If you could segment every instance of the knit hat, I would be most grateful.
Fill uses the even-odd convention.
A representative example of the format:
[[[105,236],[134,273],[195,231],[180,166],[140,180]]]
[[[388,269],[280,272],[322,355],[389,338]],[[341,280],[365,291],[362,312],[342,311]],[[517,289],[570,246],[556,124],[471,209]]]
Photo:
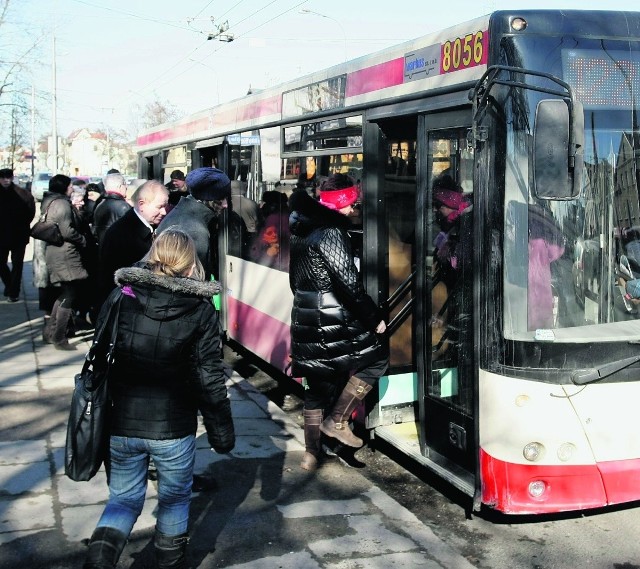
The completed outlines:
[[[460,216],[464,210],[470,206],[470,202],[467,201],[462,193],[457,191],[440,187],[438,187],[433,189],[433,202],[447,207],[454,210],[446,217],[447,221],[452,222]]]
[[[632,298],[636,299],[640,298],[640,279],[633,279],[626,282],[626,286],[627,298]]]
[[[339,210],[355,203],[359,197],[359,192],[352,179],[346,175],[342,174],[334,174],[324,181],[320,189],[320,203],[330,209]]]
[[[186,180],[185,179],[185,177],[184,173],[180,170],[173,170],[170,175],[170,179]]]
[[[463,194],[459,192],[443,188],[436,188],[433,192],[433,201],[450,208],[457,210],[464,203],[466,203]]]
[[[223,171],[216,168],[208,167],[203,167],[190,171],[186,177],[186,184],[191,195],[196,199],[204,201],[222,200],[229,197],[231,184],[229,178]]]
[[[0,178],[13,178],[14,176],[13,170],[9,168],[2,168],[4,169],[0,169]]]

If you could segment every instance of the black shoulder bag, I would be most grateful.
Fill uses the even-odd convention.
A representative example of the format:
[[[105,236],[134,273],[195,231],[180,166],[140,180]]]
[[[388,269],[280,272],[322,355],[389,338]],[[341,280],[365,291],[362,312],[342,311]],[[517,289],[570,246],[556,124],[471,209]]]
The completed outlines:
[[[109,449],[109,415],[111,404],[108,386],[108,373],[114,357],[114,349],[118,328],[118,319],[122,294],[110,307],[103,325],[94,337],[93,343],[87,355],[81,372],[75,376],[75,384],[68,423],[65,450],[65,474],[73,481],[87,481],[94,477],[104,461],[108,465]],[[105,344],[104,336],[107,330],[111,331],[109,343]]]
[[[52,221],[47,221],[46,217],[49,209],[54,200],[52,200],[48,205],[45,211],[31,229],[29,234],[36,239],[42,240],[51,245],[60,246],[64,243],[64,239],[57,223]]]

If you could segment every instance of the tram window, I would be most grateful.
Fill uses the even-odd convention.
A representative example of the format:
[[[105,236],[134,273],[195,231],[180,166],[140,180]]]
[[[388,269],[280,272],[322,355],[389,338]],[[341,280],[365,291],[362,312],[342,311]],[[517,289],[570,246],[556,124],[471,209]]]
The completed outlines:
[[[313,122],[284,128],[284,152],[299,152],[337,148],[362,148],[362,116],[357,116],[334,118],[324,121]]]
[[[247,181],[249,173],[251,169],[252,152],[253,148],[252,146],[230,145],[229,147],[231,160],[230,161],[229,176],[230,180]]]
[[[187,153],[186,146],[183,145],[166,150],[163,153],[163,162],[166,169],[170,169],[175,166],[185,166],[187,162]]]
[[[280,127],[272,127],[268,128],[260,129],[260,162],[258,184],[259,190],[255,196],[249,196],[256,200],[259,200],[263,192],[270,186],[281,180],[280,163]]]
[[[411,141],[407,140],[393,140],[388,143],[387,163],[386,172],[387,175],[403,176],[416,176],[416,155],[415,150],[416,144],[415,140]]]

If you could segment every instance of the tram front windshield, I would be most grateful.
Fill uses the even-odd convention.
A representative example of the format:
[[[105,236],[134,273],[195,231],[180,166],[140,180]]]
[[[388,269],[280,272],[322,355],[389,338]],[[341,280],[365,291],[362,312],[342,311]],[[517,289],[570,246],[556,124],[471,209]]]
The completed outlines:
[[[578,197],[570,200],[538,200],[532,187],[529,156],[531,133],[536,103],[545,96],[535,91],[522,91],[520,97],[511,95],[504,98],[505,120],[504,205],[503,326],[505,339],[513,341],[587,344],[602,342],[640,342],[640,202],[639,198],[640,132],[638,115],[640,96],[640,46],[637,42],[572,38],[521,38],[504,53],[507,64],[549,71],[569,83],[584,107],[585,142],[582,188]],[[558,49],[558,42],[571,47]]]

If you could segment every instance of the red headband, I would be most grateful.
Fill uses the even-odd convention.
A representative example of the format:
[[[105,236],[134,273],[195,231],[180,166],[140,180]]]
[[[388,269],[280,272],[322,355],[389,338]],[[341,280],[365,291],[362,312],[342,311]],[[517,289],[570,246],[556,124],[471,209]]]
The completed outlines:
[[[359,193],[357,188],[353,186],[346,188],[322,191],[320,193],[320,203],[330,209],[339,210],[355,203],[359,197]]]

